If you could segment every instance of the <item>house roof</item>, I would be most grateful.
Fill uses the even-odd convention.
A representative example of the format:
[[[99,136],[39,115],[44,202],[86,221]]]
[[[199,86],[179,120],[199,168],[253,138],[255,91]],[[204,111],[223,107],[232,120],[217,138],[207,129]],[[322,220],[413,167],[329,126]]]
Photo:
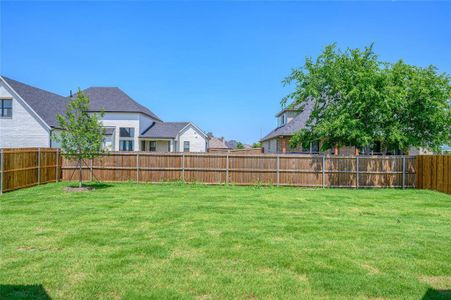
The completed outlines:
[[[303,106],[300,104],[292,104],[278,112],[275,116],[276,117],[278,117],[285,112],[292,111],[299,111],[301,110],[301,106]]]
[[[142,113],[158,121],[162,121],[160,118],[147,108],[142,105],[138,103],[130,97],[118,87],[91,87],[82,91],[85,95],[89,97],[91,103],[90,107],[90,111],[97,112],[97,111],[114,112],[127,112]]]
[[[1,76],[5,81],[38,115],[49,127],[58,127],[58,123],[56,118],[57,114],[64,114],[66,111],[66,106],[69,102],[71,98],[61,96],[39,88],[31,86],[9,78]],[[83,91],[90,99],[90,111],[99,111],[103,110],[107,112],[129,112],[142,113],[158,121],[162,121],[157,115],[142,105],[138,103],[117,87],[91,87]]]
[[[181,130],[189,124],[191,123],[187,122],[154,122],[154,123],[141,133],[141,138],[176,138],[176,137]]]
[[[68,102],[68,99],[62,96],[43,90],[39,88],[28,85],[6,77],[1,76],[7,84],[11,86],[14,90],[38,115],[42,119],[46,122],[48,126],[53,127],[58,127],[58,123],[56,117],[57,114],[64,114],[66,110],[66,106]]]
[[[303,110],[299,114],[286,124],[276,128],[265,136],[265,137],[260,140],[264,141],[281,136],[291,136],[300,130],[305,127],[313,108],[313,102],[309,100],[306,104]]]
[[[225,143],[223,139],[224,138],[220,139],[215,137],[211,137],[209,140],[209,148],[220,149],[229,149],[229,148]]]

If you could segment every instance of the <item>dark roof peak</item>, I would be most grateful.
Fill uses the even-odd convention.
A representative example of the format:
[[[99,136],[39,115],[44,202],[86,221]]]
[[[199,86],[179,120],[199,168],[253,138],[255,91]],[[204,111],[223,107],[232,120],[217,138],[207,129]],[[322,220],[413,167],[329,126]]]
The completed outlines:
[[[6,83],[23,99],[44,122],[51,127],[58,127],[58,123],[56,118],[57,114],[64,114],[66,110],[66,106],[68,102],[68,99],[62,96],[24,83],[14,80],[4,76],[1,76]]]
[[[81,91],[90,98],[91,106],[91,111],[100,111],[102,110],[108,112],[122,112],[141,113],[146,115],[157,121],[162,121],[159,117],[147,108],[137,102],[122,90],[118,87],[90,87]]]

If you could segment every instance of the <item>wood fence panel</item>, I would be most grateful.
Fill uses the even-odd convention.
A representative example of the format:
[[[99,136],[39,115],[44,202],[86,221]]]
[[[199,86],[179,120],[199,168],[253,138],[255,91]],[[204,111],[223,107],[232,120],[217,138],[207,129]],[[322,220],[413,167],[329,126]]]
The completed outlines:
[[[225,183],[226,179],[226,165],[227,155],[215,155],[193,154],[184,154],[184,180],[187,182],[195,182],[214,183],[218,184]]]
[[[273,185],[277,185],[277,156],[257,155],[229,155],[229,169],[228,173],[229,175],[228,182],[240,185],[250,185],[254,184]]]
[[[31,186],[50,182],[54,182],[60,179],[61,171],[61,159],[58,149],[46,148],[5,148],[1,150],[2,175],[1,178],[0,191],[3,192],[10,191]]]
[[[139,153],[138,170],[138,181],[143,182],[154,182],[175,181],[182,180],[182,165],[183,157],[178,155],[170,154],[148,155]]]
[[[318,156],[306,156],[302,157],[296,156],[297,157],[285,156],[281,155],[279,158],[279,171],[280,185],[308,186],[315,186],[319,187],[322,186],[322,161],[322,157]]]
[[[360,156],[356,157],[305,155],[280,155],[268,154],[250,155],[223,153],[162,153],[132,152],[128,153],[118,152],[113,152],[108,155],[94,159],[92,166],[92,173],[88,162],[83,162],[83,179],[88,181],[91,176],[93,180],[106,181],[124,181],[157,182],[182,180],[188,182],[199,182],[213,184],[222,184],[227,183],[241,185],[261,184],[266,185],[275,185],[329,187],[403,187],[415,187],[415,158],[398,156],[380,157],[375,156],[371,157]],[[78,180],[77,162],[63,162],[64,180]]]
[[[451,155],[423,155],[421,156],[417,156],[417,166],[416,183],[416,187],[422,189],[427,189],[439,191],[444,193],[451,194],[451,175],[450,177],[451,169]]]
[[[63,169],[63,174],[62,179],[65,181],[74,181],[79,180],[79,161],[75,160],[63,159],[62,167]],[[82,162],[82,178],[85,182],[86,181],[90,179],[89,169],[90,161],[89,159],[83,159]]]
[[[416,162],[415,157],[389,156],[391,157],[341,156],[290,155],[257,154],[259,155],[220,153],[172,153],[112,152],[107,155],[93,159],[83,159],[82,164],[83,180],[114,181],[162,182],[183,180],[187,182],[200,182],[212,184],[222,184],[227,183],[241,185],[261,184],[268,185],[276,185],[330,187],[403,187],[420,186],[420,182],[425,186],[435,186],[439,189],[448,191],[450,186],[449,177],[449,157],[433,158],[421,158]],[[4,150],[3,191],[54,181],[58,179],[78,181],[79,172],[78,161],[63,159],[55,149],[14,149]],[[438,177],[437,181],[431,182],[431,175]],[[415,174],[418,169],[421,176]]]

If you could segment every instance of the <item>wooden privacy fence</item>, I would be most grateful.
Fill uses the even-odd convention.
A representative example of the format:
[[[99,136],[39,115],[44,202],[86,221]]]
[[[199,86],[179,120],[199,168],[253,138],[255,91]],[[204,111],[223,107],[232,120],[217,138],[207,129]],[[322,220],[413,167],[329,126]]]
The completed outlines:
[[[17,189],[50,182],[57,182],[61,176],[61,169],[62,161],[59,149],[45,148],[5,148],[0,150],[0,193]]]
[[[166,153],[135,153],[113,152],[108,155],[91,160],[87,159],[82,162],[83,180],[154,182],[176,181],[195,182],[214,184],[226,184],[249,185],[256,184],[313,187],[354,187],[358,188],[375,187],[397,187],[402,188],[415,186],[415,157],[409,156],[355,156],[351,157],[333,156],[291,155],[276,155],[264,154],[254,155],[220,154]],[[63,180],[78,180],[78,161],[64,160],[62,168]]]
[[[451,194],[451,155],[423,155],[421,156],[417,156],[417,163],[416,167],[417,171],[417,188],[424,189],[436,190],[444,193]]]
[[[263,148],[259,148],[239,149],[222,149],[216,148],[218,149],[213,148],[215,149],[208,149],[209,154],[210,153],[224,154],[228,153],[231,154],[247,154],[251,155],[262,154],[263,152]]]

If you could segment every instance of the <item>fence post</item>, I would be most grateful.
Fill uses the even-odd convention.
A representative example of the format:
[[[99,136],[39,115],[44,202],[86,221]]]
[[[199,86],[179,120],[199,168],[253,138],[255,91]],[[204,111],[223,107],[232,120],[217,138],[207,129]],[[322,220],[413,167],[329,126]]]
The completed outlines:
[[[40,164],[41,155],[40,147],[38,147],[38,171],[37,175],[38,173],[37,178],[38,176],[37,181],[38,186],[40,183],[40,169],[41,171]]]
[[[406,168],[406,160],[404,155],[402,158],[402,189],[405,189],[405,184]]]
[[[280,184],[280,158],[278,154],[277,156],[277,186],[281,185]]]
[[[229,177],[229,156],[227,152],[226,157],[226,185],[228,185]]]
[[[90,162],[90,180],[92,183],[93,177],[93,160],[91,157]]]
[[[359,188],[359,156],[356,156],[356,188]]]
[[[139,182],[139,153],[137,153],[136,158],[136,180],[138,184]]]
[[[3,149],[0,149],[0,195],[2,195],[3,191],[3,183],[4,159]]]
[[[322,187],[325,188],[325,161],[326,163],[325,159],[325,155],[323,155],[322,158]]]
[[[185,171],[185,155],[186,154],[182,153],[182,181],[185,181],[185,175],[184,177],[185,173],[184,175]]]
[[[58,170],[59,159],[58,154],[58,149],[56,149],[56,167],[55,178],[55,182],[58,182],[59,177]]]

